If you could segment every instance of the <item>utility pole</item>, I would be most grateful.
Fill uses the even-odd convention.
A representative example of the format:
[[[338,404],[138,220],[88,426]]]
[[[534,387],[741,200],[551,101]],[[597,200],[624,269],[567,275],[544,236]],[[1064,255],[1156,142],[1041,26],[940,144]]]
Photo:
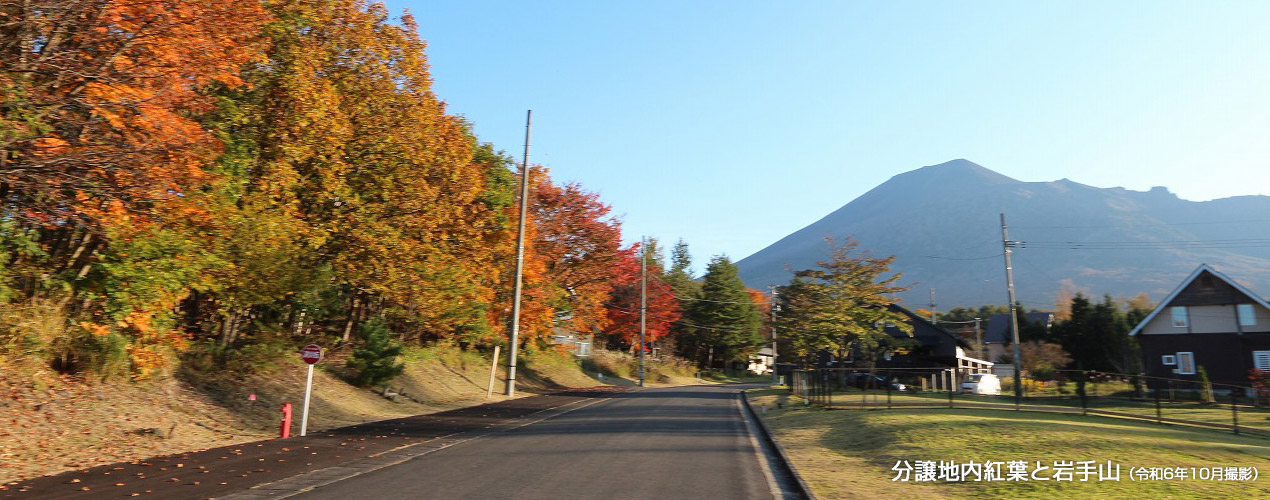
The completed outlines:
[[[1008,295],[1008,302],[1007,306],[1010,312],[1011,329],[1013,346],[1014,387],[1016,404],[1016,410],[1021,402],[1022,387],[1021,358],[1020,350],[1017,312],[1015,308],[1015,296],[1011,258],[1012,249],[1017,242],[1009,240],[1005,214],[1000,214]]]
[[[929,290],[930,302],[930,320],[933,325],[937,323],[936,317],[937,319],[935,296],[935,288],[931,287]]]
[[[974,318],[976,341],[976,353],[980,358],[986,360],[987,356],[986,350],[984,348],[982,337],[981,322],[980,324],[981,318],[978,317]]]
[[[771,342],[772,370],[773,382],[779,384],[780,378],[777,372],[777,339],[776,326],[778,306],[777,303],[777,292],[774,285],[769,285],[770,297],[771,302],[770,307],[771,321],[770,319]]]
[[[521,307],[525,244],[525,230],[528,213],[529,178],[530,174],[528,164],[532,110],[527,110],[525,140],[521,172],[520,217],[518,222],[517,243],[511,326],[506,387],[505,395],[512,398],[515,394],[516,367],[518,348],[519,318]]]
[[[641,269],[640,302],[640,327],[639,350],[639,387],[645,387],[645,361],[646,339],[647,292],[647,237],[641,237]]]

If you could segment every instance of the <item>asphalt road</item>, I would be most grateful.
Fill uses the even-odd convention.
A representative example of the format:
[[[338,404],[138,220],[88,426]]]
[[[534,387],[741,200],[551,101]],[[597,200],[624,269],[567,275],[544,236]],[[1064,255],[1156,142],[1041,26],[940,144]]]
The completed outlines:
[[[315,499],[595,499],[773,499],[773,489],[738,406],[735,386],[696,386],[635,391],[583,402],[569,411],[530,424],[498,431],[386,467],[322,486],[292,498]]]

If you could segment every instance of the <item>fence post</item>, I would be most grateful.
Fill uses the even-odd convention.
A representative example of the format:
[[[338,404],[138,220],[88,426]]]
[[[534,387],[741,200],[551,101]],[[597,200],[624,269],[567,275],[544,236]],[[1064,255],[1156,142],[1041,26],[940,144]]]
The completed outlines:
[[[1087,392],[1084,387],[1085,383],[1078,387],[1079,391],[1082,410],[1082,415],[1087,417]]]
[[[1157,424],[1162,424],[1161,402],[1160,397],[1160,388],[1158,384],[1154,391],[1155,397],[1155,403],[1157,418]]]
[[[1231,399],[1232,421],[1232,427],[1234,434],[1238,435],[1240,433],[1238,421],[1237,398],[1237,391],[1240,388],[1232,388],[1230,394]]]
[[[887,394],[887,409],[891,409],[891,386],[893,379],[893,374],[888,371],[887,374],[886,392]]]
[[[867,409],[867,403],[868,391],[867,387],[871,384],[872,380],[871,378],[865,385],[866,388],[862,389],[861,409]]]

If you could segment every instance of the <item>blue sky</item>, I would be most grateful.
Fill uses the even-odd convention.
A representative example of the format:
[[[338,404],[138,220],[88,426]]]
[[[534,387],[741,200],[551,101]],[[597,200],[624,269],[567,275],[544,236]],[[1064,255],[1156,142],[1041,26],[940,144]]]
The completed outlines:
[[[698,272],[715,253],[738,260],[825,215],[896,174],[962,157],[1022,181],[1069,179],[1089,185],[1144,190],[1162,184],[1185,199],[1200,200],[1270,192],[1270,68],[1265,59],[1270,42],[1270,2],[997,2],[977,1],[775,2],[771,1],[509,2],[393,0],[386,2],[396,14],[409,7],[426,41],[437,95],[473,123],[480,138],[520,158],[526,109],[534,110],[531,162],[548,166],[559,182],[575,181],[596,192],[620,214],[628,243],[648,234],[669,243],[681,237],[690,244]]]

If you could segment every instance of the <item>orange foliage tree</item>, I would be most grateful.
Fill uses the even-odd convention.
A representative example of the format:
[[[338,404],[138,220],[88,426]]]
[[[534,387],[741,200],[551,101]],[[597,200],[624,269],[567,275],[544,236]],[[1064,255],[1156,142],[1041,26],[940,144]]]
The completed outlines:
[[[157,201],[175,199],[205,178],[203,168],[216,152],[216,142],[186,112],[207,109],[211,101],[198,91],[209,84],[240,85],[240,67],[261,57],[261,27],[269,18],[258,0],[90,0],[84,1],[36,0],[0,3],[0,100],[0,199],[18,199],[21,208],[11,215],[46,225],[74,218],[100,222],[110,208],[145,211]]]
[[[610,216],[611,208],[599,201],[598,195],[584,190],[576,182],[556,187],[544,173],[543,177],[535,182],[531,215],[537,230],[533,243],[534,253],[544,261],[544,279],[554,286],[553,307],[571,318],[569,326],[578,331],[592,332],[605,328],[609,320],[604,306],[616,274],[615,267],[620,261],[620,221]]]

